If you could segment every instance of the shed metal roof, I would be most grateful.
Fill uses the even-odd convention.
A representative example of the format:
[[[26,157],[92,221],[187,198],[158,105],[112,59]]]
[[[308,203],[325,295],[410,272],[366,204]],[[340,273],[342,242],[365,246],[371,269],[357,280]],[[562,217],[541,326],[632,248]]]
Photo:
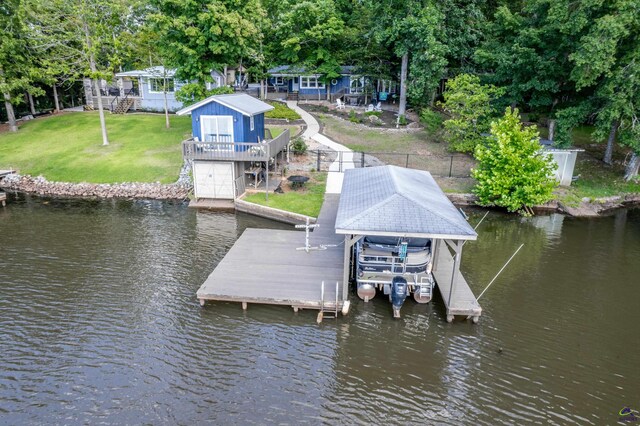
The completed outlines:
[[[345,173],[335,227],[338,234],[403,236],[473,240],[477,239],[477,234],[458,210],[444,194],[429,172],[390,166],[348,169]]]
[[[176,112],[177,115],[185,115],[202,106],[210,103],[215,102],[241,113],[246,116],[251,116],[272,110],[274,107],[258,99],[243,93],[241,94],[236,94],[214,95],[194,104],[184,108]]]

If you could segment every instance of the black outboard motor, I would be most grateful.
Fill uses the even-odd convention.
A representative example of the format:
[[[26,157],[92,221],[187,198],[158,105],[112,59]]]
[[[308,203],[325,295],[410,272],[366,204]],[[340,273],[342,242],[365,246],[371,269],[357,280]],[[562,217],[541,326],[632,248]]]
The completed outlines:
[[[394,318],[400,318],[400,310],[407,296],[408,290],[408,285],[406,279],[401,276],[396,276],[392,279],[390,299],[392,304],[393,310],[393,314]]]

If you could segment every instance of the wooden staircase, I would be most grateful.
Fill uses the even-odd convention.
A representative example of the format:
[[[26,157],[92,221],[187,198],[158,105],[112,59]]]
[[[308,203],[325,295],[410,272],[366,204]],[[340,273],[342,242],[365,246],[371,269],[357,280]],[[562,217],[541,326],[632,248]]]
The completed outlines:
[[[129,109],[133,106],[134,102],[134,99],[129,98],[125,97],[119,101],[115,107],[112,112],[115,114],[123,114],[127,113]]]

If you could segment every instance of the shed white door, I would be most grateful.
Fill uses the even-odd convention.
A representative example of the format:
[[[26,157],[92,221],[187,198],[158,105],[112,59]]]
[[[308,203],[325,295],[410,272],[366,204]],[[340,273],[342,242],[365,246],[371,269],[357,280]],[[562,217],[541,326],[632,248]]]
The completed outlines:
[[[194,190],[196,198],[235,199],[234,182],[233,163],[217,162],[193,162]]]

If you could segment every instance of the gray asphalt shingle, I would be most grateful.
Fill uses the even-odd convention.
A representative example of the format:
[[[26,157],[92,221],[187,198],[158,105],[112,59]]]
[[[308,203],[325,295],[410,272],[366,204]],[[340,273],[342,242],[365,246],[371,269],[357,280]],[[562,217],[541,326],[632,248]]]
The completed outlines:
[[[346,170],[336,222],[336,230],[348,231],[361,234],[380,232],[404,234],[445,235],[467,239],[475,239],[477,234],[458,210],[447,198],[429,172],[390,166],[360,168]]]

